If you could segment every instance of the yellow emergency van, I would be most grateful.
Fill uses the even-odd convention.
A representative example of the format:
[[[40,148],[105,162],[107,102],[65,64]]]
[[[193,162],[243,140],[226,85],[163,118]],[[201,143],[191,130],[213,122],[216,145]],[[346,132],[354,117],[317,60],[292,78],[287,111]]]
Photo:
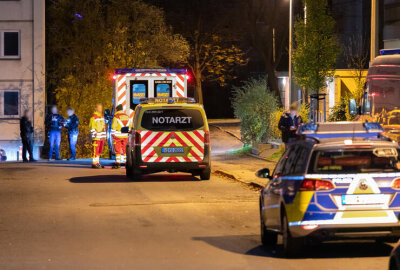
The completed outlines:
[[[195,100],[191,98],[173,98],[148,98],[142,99],[139,105],[135,108],[133,126],[128,142],[127,149],[126,174],[131,180],[140,180],[142,175],[164,171],[172,173],[177,172],[185,172],[192,173],[193,176],[200,176],[200,180],[209,180],[211,171],[210,148],[210,138],[209,129],[205,112],[202,105],[195,103]]]

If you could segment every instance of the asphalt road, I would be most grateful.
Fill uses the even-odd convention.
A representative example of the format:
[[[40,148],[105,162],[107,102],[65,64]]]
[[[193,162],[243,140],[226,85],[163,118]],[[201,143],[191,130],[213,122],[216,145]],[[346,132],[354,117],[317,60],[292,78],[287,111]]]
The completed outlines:
[[[0,269],[189,269],[336,269],[386,269],[391,246],[385,244],[365,243],[343,243],[325,244],[317,248],[310,248],[306,253],[308,258],[294,259],[283,259],[279,247],[275,250],[261,248],[259,240],[258,211],[258,193],[238,183],[215,177],[208,181],[201,181],[186,175],[154,175],[146,178],[141,182],[127,182],[123,170],[93,170],[81,165],[59,164],[9,164],[0,164]]]

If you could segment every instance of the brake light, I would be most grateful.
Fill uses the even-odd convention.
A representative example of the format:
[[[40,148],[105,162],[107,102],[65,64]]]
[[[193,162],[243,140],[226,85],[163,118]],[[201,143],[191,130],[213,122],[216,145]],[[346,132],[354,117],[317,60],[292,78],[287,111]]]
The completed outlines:
[[[134,135],[134,145],[136,146],[140,146],[141,144],[141,134],[139,132],[135,132]]]
[[[392,184],[392,188],[395,189],[400,189],[400,178],[397,178],[393,180]]]
[[[204,141],[205,145],[209,145],[210,143],[210,135],[209,131],[205,131],[204,136]]]
[[[302,182],[300,189],[302,191],[309,191],[328,190],[335,189],[335,185],[330,181],[329,180],[315,179],[304,179]]]
[[[318,226],[317,224],[310,224],[308,225],[304,225],[300,226],[303,228],[301,229],[308,230],[313,230],[319,227]]]

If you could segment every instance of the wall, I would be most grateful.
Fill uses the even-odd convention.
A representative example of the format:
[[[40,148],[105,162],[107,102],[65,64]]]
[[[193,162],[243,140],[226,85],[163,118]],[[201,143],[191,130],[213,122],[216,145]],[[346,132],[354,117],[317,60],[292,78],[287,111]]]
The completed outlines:
[[[25,109],[31,110],[33,114],[33,122],[35,133],[35,145],[36,159],[38,152],[38,147],[43,145],[44,137],[44,109],[45,103],[44,68],[44,46],[45,33],[44,16],[45,5],[44,0],[22,0],[18,1],[0,1],[0,30],[19,30],[21,35],[20,44],[21,57],[17,60],[8,60],[0,59],[0,90],[20,90],[20,113],[22,114]],[[8,160],[13,160],[17,158],[17,152],[21,144],[19,133],[19,119],[0,119],[0,148],[6,150]]]

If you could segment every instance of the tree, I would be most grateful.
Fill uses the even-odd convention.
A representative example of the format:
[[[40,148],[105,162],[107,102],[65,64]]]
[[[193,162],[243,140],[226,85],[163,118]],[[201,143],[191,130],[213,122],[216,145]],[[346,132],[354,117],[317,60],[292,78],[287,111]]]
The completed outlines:
[[[68,107],[73,107],[80,119],[80,133],[77,152],[81,156],[89,156],[91,151],[88,127],[88,123],[96,103],[101,103],[107,108],[111,108],[113,95],[112,74],[115,68],[146,67],[158,67],[165,64],[184,62],[188,56],[189,48],[187,43],[182,36],[173,34],[171,29],[166,25],[163,11],[142,1],[104,0],[58,0],[49,2],[47,8],[47,75],[48,85],[55,95],[55,99],[61,110],[65,112]]]
[[[276,74],[276,69],[280,62],[283,53],[287,50],[288,38],[289,7],[288,5],[289,1],[275,0],[247,0],[246,17],[249,41],[253,48],[262,55],[265,65],[265,69],[268,79],[268,85],[271,90],[276,96],[279,104],[282,105],[280,91]]]
[[[296,83],[305,89],[305,96],[307,96],[309,90],[313,93],[318,93],[325,86],[326,78],[333,76],[336,61],[340,51],[338,41],[334,33],[335,21],[328,13],[327,6],[327,0],[303,0],[303,3],[306,8],[306,18],[299,18],[295,23],[294,29],[295,47],[293,52],[294,76]]]
[[[189,42],[190,48],[190,54],[187,60],[187,65],[194,76],[195,84],[196,97],[199,102],[203,104],[203,82],[217,82],[222,86],[226,85],[227,80],[235,78],[235,68],[241,65],[245,65],[248,62],[244,51],[240,49],[240,43],[242,35],[242,30],[239,18],[241,17],[241,11],[238,5],[242,0],[219,1],[211,0],[154,0],[152,1],[168,9],[168,22],[173,25],[176,32],[182,35]]]
[[[245,143],[254,145],[262,141],[262,139],[274,137],[275,127],[271,126],[272,121],[278,108],[277,99],[275,95],[267,88],[267,78],[262,78],[256,79],[252,78],[245,82],[244,82],[242,86],[233,88],[234,92],[232,103],[234,110],[235,116],[241,120],[241,135],[242,139]]]
[[[349,38],[344,50],[345,61],[347,68],[351,70],[353,75],[356,88],[352,92],[351,90],[352,98],[356,99],[357,103],[359,102],[363,93],[363,90],[366,78],[366,71],[364,70],[368,68],[369,58],[368,50],[369,48],[369,42],[360,35],[354,35]]]

